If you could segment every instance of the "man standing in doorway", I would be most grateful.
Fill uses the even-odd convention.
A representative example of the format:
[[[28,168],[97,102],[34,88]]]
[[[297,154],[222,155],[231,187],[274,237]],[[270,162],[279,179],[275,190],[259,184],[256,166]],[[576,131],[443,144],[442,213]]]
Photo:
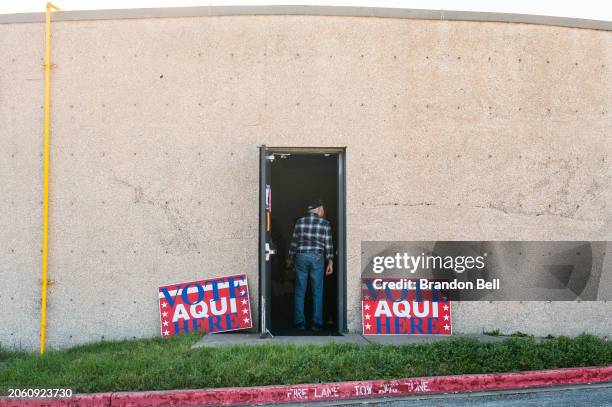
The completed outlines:
[[[295,295],[294,324],[297,329],[305,330],[304,303],[308,280],[310,280],[313,302],[313,312],[311,329],[316,332],[321,330],[323,326],[323,296],[324,274],[329,277],[333,272],[333,249],[331,223],[325,219],[325,210],[322,202],[317,199],[307,206],[308,215],[297,220],[289,249],[288,268],[295,264]],[[324,271],[325,261],[327,265]]]

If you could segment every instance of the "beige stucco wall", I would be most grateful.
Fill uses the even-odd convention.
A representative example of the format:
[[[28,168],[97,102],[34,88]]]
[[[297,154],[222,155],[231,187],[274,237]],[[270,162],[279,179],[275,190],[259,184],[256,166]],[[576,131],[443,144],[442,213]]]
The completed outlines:
[[[249,274],[254,310],[257,305],[258,146],[347,146],[348,316],[350,330],[359,330],[360,241],[365,240],[612,240],[611,180],[612,35],[605,31],[518,24],[280,15],[54,22],[53,30],[53,75],[50,276],[57,283],[49,288],[48,346],[55,347],[103,339],[159,335],[156,287],[165,284],[239,272]],[[36,348],[38,340],[42,206],[43,86],[44,24],[0,24],[0,315],[0,345]],[[538,334],[612,334],[612,303],[575,303],[454,304],[454,332],[474,333],[496,328]]]

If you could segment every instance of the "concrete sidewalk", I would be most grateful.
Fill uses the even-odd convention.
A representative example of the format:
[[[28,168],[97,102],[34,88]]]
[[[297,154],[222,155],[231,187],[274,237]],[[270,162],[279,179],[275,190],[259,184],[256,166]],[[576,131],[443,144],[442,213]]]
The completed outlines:
[[[340,336],[325,336],[319,335],[297,336],[279,336],[260,338],[260,334],[256,333],[221,333],[217,334],[207,334],[192,347],[213,347],[235,345],[289,344],[304,345],[324,345],[330,343],[346,343],[362,345],[401,345],[427,343],[443,341],[458,337],[459,335],[452,336],[434,335],[407,335],[403,336],[395,335],[364,335],[356,333],[347,334]],[[505,340],[508,337],[500,336],[478,335],[463,335],[461,337],[474,338],[482,342],[497,342]]]

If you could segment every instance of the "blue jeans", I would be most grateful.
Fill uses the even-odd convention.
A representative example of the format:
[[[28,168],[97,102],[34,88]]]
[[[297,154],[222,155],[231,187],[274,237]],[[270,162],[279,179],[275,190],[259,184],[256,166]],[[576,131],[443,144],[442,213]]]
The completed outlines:
[[[295,294],[294,323],[297,325],[305,323],[304,308],[304,303],[308,280],[310,276],[311,289],[313,298],[313,324],[323,326],[323,295],[324,273],[324,257],[322,253],[297,253],[295,259]]]

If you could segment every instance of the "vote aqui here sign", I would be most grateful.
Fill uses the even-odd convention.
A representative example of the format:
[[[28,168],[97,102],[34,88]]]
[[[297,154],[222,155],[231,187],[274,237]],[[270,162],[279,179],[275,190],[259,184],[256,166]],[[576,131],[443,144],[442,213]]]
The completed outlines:
[[[213,333],[252,328],[252,322],[247,278],[245,274],[236,275],[170,285],[159,287],[158,291],[161,331],[162,337],[167,337],[192,332],[200,332]]]
[[[362,314],[363,334],[368,335],[412,335],[416,334],[435,335],[451,335],[452,330],[451,313],[451,302],[445,294],[436,290],[411,290],[409,285],[405,284],[405,279],[373,279],[363,278],[362,283]]]

